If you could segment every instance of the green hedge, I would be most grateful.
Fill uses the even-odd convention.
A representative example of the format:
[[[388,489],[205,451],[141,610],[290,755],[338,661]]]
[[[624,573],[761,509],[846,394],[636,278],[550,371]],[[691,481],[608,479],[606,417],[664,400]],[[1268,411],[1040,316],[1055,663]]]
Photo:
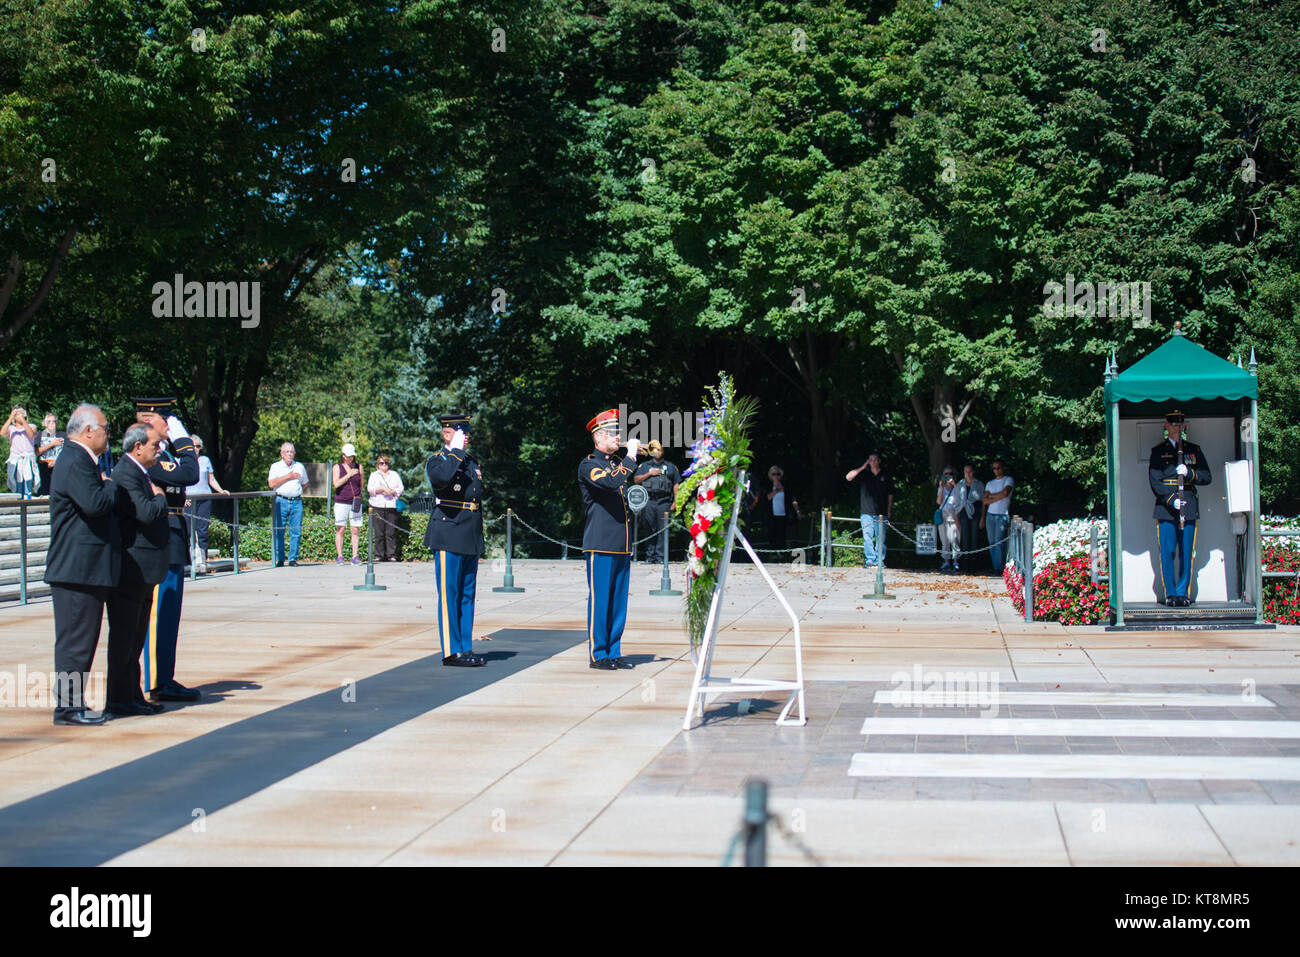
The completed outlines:
[[[327,526],[324,515],[304,516],[298,559],[305,561],[331,561],[336,558],[335,527],[331,521]],[[412,513],[408,511],[399,515],[397,541],[399,561],[430,561],[432,556],[423,543],[429,517],[427,513]],[[241,518],[239,543],[241,559],[272,561],[272,546],[270,521],[264,520],[248,523]],[[214,517],[209,531],[209,547],[229,556],[231,549],[231,533],[227,524]],[[360,529],[360,557],[367,558],[369,512],[366,512]],[[344,537],[344,557],[351,558],[350,526]],[[489,535],[488,554],[497,543]]]

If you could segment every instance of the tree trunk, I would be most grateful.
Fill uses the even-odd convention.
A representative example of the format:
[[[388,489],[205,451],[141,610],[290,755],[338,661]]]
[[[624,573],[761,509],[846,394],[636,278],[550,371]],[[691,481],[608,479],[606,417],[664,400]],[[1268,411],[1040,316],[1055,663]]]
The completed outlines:
[[[805,331],[802,351],[793,339],[787,343],[787,350],[798,373],[807,398],[809,411],[809,454],[813,482],[810,498],[804,498],[803,511],[823,507],[830,499],[836,487],[839,465],[837,445],[832,436],[831,424],[822,390],[818,383],[820,366],[819,341],[810,331]]]
[[[926,444],[932,479],[937,479],[946,465],[955,465],[958,457],[958,445],[956,440],[959,434],[959,424],[954,423],[949,430],[944,428],[943,411],[950,410],[955,419],[962,411],[956,405],[957,387],[955,383],[946,382],[935,385],[932,389],[931,402],[928,408],[922,393],[913,391],[909,398]],[[905,365],[901,354],[893,353],[900,373]],[[944,442],[945,432],[957,432],[952,437],[953,441]]]

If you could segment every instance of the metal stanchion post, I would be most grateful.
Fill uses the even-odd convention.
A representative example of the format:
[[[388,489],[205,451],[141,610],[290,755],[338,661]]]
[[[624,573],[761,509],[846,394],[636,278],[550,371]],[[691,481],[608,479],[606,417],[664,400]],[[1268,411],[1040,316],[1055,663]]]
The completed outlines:
[[[1025,559],[1024,595],[1025,603],[1025,618],[1026,622],[1034,621],[1033,596],[1033,524],[1027,522],[1022,525],[1023,544],[1022,548]]]
[[[830,539],[829,533],[830,519],[831,513],[829,509],[823,509],[822,518],[820,553],[820,563],[824,568],[830,565],[829,553],[830,549],[829,543]]]
[[[895,595],[886,593],[883,576],[883,561],[880,556],[882,551],[881,546],[884,542],[885,528],[884,515],[876,515],[876,552],[877,556],[875,586],[874,591],[863,595],[862,599],[889,600],[895,599]]]
[[[20,521],[20,598],[22,604],[28,604],[27,587],[27,507],[20,505],[18,509]]]
[[[681,596],[681,591],[672,589],[670,576],[668,551],[669,547],[669,528],[671,520],[671,512],[665,512],[661,543],[662,561],[662,570],[660,587],[649,592],[650,596]]]
[[[368,508],[367,520],[368,532],[368,554],[367,569],[364,584],[354,586],[354,590],[374,591],[381,590],[386,590],[386,586],[376,584],[373,565],[373,535],[374,529],[373,510]]]
[[[195,558],[197,546],[197,531],[196,512],[191,502],[188,514],[185,516],[189,524],[190,534],[190,577],[191,581],[196,580],[197,574],[197,563]]]
[[[236,575],[240,572],[238,544],[239,526],[239,499],[235,497],[232,501],[233,510],[231,531],[232,537],[232,550],[233,570]]]
[[[746,800],[743,826],[744,842],[744,867],[766,867],[766,836],[768,816],[767,805],[767,782],[763,780],[751,780],[746,783]]]
[[[506,562],[502,586],[493,587],[493,592],[521,593],[526,590],[521,587],[515,587],[512,566],[512,533],[513,513],[512,509],[508,507],[506,527],[507,536],[506,553]]]
[[[561,560],[568,560],[568,556],[569,546],[567,541],[562,543],[562,553]]]

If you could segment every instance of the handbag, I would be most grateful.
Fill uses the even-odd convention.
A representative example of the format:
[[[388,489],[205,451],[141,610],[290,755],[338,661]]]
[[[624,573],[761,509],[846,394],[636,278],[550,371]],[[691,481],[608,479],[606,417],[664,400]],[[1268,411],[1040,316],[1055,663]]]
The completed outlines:
[[[395,508],[398,513],[402,513],[408,511],[408,506],[406,502],[403,498],[400,497],[395,500]]]

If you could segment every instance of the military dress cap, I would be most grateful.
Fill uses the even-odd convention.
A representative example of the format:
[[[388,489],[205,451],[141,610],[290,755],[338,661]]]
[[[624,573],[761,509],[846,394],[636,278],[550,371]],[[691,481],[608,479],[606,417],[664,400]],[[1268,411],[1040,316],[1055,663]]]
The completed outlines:
[[[1175,408],[1166,412],[1165,419],[1176,423],[1180,423],[1185,421],[1184,413],[1179,409]]]
[[[156,413],[165,417],[173,413],[177,399],[173,397],[141,397],[133,399],[137,413]]]
[[[599,429],[617,429],[619,424],[619,416],[618,409],[614,408],[600,412],[587,423],[587,431],[593,432]]]
[[[452,428],[469,434],[470,429],[469,416],[463,413],[452,413],[439,416],[440,425],[444,428]]]

